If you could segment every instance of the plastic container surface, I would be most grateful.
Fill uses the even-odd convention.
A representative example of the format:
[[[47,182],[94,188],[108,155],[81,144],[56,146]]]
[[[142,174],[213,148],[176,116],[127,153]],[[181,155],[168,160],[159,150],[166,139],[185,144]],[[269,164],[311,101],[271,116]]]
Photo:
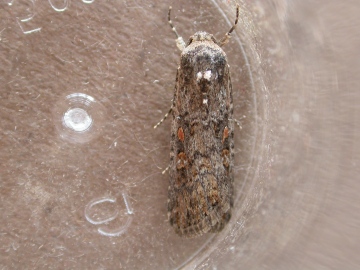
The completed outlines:
[[[354,269],[360,268],[359,249],[359,130],[359,20],[360,6],[359,1],[238,1],[241,7],[239,23],[230,41],[224,48],[231,66],[235,116],[242,124],[235,131],[235,203],[232,218],[223,231],[193,239],[184,239],[177,236],[167,221],[167,197],[168,175],[160,174],[169,162],[170,119],[154,130],[153,126],[161,119],[170,107],[180,53],[175,44],[175,38],[167,22],[168,5],[173,5],[172,19],[179,33],[186,39],[197,31],[205,30],[219,39],[227,32],[235,18],[235,3],[231,1],[89,1],[51,0],[45,1],[5,0],[0,3],[0,234],[0,267],[6,269],[88,269],[173,269],[181,267],[192,269]]]

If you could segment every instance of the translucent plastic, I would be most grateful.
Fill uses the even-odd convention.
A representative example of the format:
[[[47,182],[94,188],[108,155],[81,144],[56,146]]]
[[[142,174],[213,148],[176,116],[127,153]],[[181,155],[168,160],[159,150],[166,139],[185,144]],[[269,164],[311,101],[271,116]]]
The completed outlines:
[[[182,267],[192,269],[359,269],[360,230],[359,131],[360,74],[359,47],[360,1],[238,1],[241,7],[239,23],[230,41],[224,48],[231,66],[234,95],[235,117],[242,123],[235,136],[235,205],[230,223],[219,234],[208,234],[196,239],[184,239],[177,236],[167,221],[167,197],[168,175],[162,173],[169,163],[170,120],[166,121],[154,131],[154,126],[170,108],[180,52],[176,46],[175,37],[167,22],[168,6],[173,5],[173,22],[184,40],[197,31],[204,30],[221,39],[235,20],[235,2],[226,0],[192,1],[138,1],[3,0],[0,5],[0,266],[5,269],[173,269]]]

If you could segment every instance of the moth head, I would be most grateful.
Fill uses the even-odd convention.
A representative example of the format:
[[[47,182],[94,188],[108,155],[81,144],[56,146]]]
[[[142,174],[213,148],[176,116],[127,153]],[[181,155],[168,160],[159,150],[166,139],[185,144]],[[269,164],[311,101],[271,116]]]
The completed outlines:
[[[194,42],[212,42],[218,45],[218,43],[216,39],[215,39],[213,35],[203,31],[198,31],[200,32],[197,32],[193,35],[190,38],[186,46],[188,46]]]

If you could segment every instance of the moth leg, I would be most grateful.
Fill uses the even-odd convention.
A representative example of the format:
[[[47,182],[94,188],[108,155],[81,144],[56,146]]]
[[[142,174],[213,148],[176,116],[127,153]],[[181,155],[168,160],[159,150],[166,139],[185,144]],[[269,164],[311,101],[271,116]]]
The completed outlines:
[[[237,4],[236,9],[236,17],[234,25],[230,28],[230,29],[220,41],[220,47],[221,47],[229,42],[230,36],[233,31],[235,28],[238,22],[239,15],[239,11],[240,7],[239,4]]]
[[[164,121],[172,111],[172,107],[173,109],[172,105],[171,107],[167,113],[165,115],[154,127],[155,130],[159,125],[163,123]]]
[[[242,130],[242,126],[240,121],[236,119],[232,119],[239,128],[241,130]],[[246,118],[245,114],[243,117],[240,118],[242,119]]]
[[[234,119],[234,121],[241,131],[242,128],[241,124],[238,120]]]
[[[169,164],[165,169],[163,172],[162,170],[162,174],[165,174],[167,172],[165,171],[169,171],[168,170],[170,166]]]
[[[172,23],[170,16],[171,11],[172,7],[170,5],[168,13],[168,21],[172,29],[172,30],[175,34],[177,38],[176,41],[177,47],[181,50],[179,51],[183,51],[185,49],[186,45],[182,37],[177,33],[176,29]]]

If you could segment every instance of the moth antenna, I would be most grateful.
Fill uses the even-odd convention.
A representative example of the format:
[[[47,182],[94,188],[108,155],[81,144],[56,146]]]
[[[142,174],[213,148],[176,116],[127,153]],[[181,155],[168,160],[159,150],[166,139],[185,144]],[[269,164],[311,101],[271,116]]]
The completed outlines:
[[[171,12],[172,8],[170,5],[168,13],[168,22],[170,25],[172,30],[175,34],[177,38],[176,40],[177,46],[180,50],[181,51],[183,51],[186,46],[186,45],[183,39],[178,33],[171,20]]]
[[[234,29],[235,29],[238,22],[239,14],[240,7],[239,4],[237,4],[236,9],[236,17],[235,21],[233,25],[230,29],[220,41],[220,47],[221,47],[229,42],[229,40],[231,36],[230,36]]]

